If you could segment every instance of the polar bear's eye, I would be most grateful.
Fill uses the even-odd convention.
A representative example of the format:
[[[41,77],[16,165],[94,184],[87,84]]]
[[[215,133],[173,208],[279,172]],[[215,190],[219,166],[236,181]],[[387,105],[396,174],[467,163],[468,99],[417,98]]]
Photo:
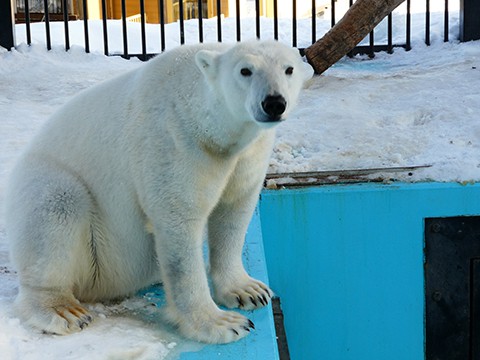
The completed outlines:
[[[252,71],[250,69],[246,68],[242,68],[240,71],[241,75],[245,76],[246,77],[250,76],[252,75]]]
[[[292,75],[294,69],[292,68],[294,67],[289,67],[285,70],[285,74],[288,75]]]

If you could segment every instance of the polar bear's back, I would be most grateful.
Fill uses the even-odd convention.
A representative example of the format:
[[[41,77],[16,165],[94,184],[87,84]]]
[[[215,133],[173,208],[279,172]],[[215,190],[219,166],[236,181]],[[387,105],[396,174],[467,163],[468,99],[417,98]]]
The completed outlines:
[[[140,117],[145,117],[153,108],[157,114],[160,107],[174,107],[182,112],[182,107],[195,106],[192,102],[196,102],[200,106],[203,102],[202,96],[206,96],[204,80],[195,62],[195,55],[200,49],[223,50],[232,45],[213,43],[195,45],[181,46],[159,55],[145,64],[134,70],[96,85],[81,92],[56,111],[32,142],[30,148],[34,152],[46,152],[54,156],[68,155],[78,151],[83,153],[94,144],[108,148],[113,148],[118,139],[125,135],[123,132],[126,126]],[[65,153],[64,148],[70,149]],[[96,149],[93,153],[100,153]]]

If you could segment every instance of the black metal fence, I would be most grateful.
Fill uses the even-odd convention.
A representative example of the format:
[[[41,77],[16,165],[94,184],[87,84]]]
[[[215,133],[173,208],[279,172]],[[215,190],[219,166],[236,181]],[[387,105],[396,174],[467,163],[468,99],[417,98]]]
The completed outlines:
[[[0,46],[10,48],[15,45],[13,13],[22,13],[25,28],[25,42],[30,45],[32,41],[32,22],[38,20],[32,19],[32,9],[43,14],[41,19],[45,27],[45,42],[48,50],[52,48],[51,31],[52,15],[57,20],[60,12],[63,25],[65,50],[70,50],[70,38],[69,29],[71,16],[74,11],[79,13],[83,23],[84,48],[86,52],[90,52],[89,17],[89,4],[87,0],[75,1],[76,9],[72,0],[10,0],[2,0],[0,4]],[[156,54],[147,52],[146,24],[147,26],[146,2],[154,1],[159,3],[157,10],[159,38],[159,51],[166,50],[166,40],[167,10],[173,3],[176,7],[179,43],[185,44],[186,5],[193,3],[195,8],[192,13],[198,18],[198,42],[204,42],[204,23],[207,3],[203,0],[138,0],[139,13],[136,20],[140,27],[140,35],[138,41],[142,44],[140,53],[129,53],[127,18],[127,0],[115,0],[120,4],[121,37],[123,41],[123,51],[119,53],[109,51],[109,29],[108,25],[112,1],[100,0],[100,18],[102,22],[103,50],[106,55],[120,55],[126,58],[135,56],[145,60]],[[407,49],[411,49],[411,0],[406,0],[405,25],[403,39],[400,43],[393,43],[392,14],[388,15],[386,40],[379,44],[375,40],[375,30],[369,35],[368,44],[357,47],[352,53],[366,53],[372,56],[377,51],[385,51],[392,52],[394,47],[401,46]],[[460,5],[460,33],[458,38],[463,41],[480,39],[480,0],[456,0]],[[319,8],[319,0],[311,0],[310,12],[311,44],[321,37],[317,30],[317,15],[321,12],[329,12],[332,28],[339,19],[337,12],[338,0],[324,0]],[[261,6],[267,1],[271,2],[273,13],[269,15],[273,18],[273,38],[278,40],[280,27],[278,0],[249,0],[254,6],[255,37],[264,38],[261,26],[262,11]],[[297,11],[300,0],[291,0],[291,36],[292,46],[297,47],[298,41],[298,29],[297,25],[299,18]],[[235,40],[242,41],[242,15],[244,11],[241,5],[241,0],[228,0],[234,3]],[[222,7],[226,1],[214,0],[216,24],[216,41],[223,41],[222,24],[225,20]],[[424,39],[427,45],[431,43],[430,26],[430,0],[423,0],[425,4],[424,20],[425,24]],[[444,0],[443,41],[449,41],[449,0]],[[350,7],[354,0],[348,0]],[[308,0],[303,0],[303,7]]]

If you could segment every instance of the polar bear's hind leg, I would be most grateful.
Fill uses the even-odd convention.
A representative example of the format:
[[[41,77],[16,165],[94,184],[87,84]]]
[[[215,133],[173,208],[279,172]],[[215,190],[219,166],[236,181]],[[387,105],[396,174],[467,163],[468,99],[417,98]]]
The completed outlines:
[[[92,257],[91,245],[92,237],[91,232],[92,200],[87,188],[72,173],[47,164],[37,164],[33,166],[36,176],[26,176],[32,169],[27,166],[14,183],[12,191],[15,195],[8,205],[7,210],[11,225],[9,234],[12,259],[19,271],[19,294],[15,303],[16,313],[30,325],[48,333],[64,334],[79,331],[92,321],[92,317],[74,296],[74,292],[86,287],[86,282],[92,281],[98,269],[94,269],[96,262]]]

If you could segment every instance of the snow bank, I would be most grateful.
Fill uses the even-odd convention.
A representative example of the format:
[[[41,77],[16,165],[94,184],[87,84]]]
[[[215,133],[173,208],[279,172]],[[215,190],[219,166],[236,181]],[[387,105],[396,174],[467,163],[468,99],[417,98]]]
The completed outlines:
[[[399,49],[392,55],[378,54],[374,60],[364,58],[344,59],[327,71],[325,75],[314,79],[304,92],[297,110],[288,121],[280,127],[277,141],[270,167],[270,172],[289,172],[427,165],[432,167],[415,171],[413,176],[400,176],[400,180],[417,181],[475,181],[480,179],[480,48],[479,41],[464,44],[440,43],[427,47],[418,43],[410,53]]]

